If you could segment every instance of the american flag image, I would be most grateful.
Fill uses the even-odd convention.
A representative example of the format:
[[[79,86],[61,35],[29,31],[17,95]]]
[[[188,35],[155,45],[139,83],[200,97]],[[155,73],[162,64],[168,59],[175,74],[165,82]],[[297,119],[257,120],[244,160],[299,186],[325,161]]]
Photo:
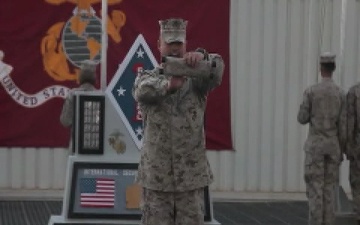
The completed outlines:
[[[80,183],[80,206],[83,207],[109,208],[113,208],[115,201],[115,180],[106,178],[81,178]]]

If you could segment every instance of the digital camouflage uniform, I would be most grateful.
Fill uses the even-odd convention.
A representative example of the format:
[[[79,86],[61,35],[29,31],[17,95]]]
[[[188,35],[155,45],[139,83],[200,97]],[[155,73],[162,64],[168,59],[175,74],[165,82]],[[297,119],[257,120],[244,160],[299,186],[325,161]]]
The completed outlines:
[[[210,59],[216,60],[217,66],[213,77],[208,79],[196,78],[188,78],[180,89],[175,92],[168,92],[167,88],[169,77],[159,73],[159,68],[149,71],[145,71],[137,77],[134,84],[133,95],[139,106],[142,114],[144,125],[144,136],[137,180],[143,187],[142,202],[143,217],[142,224],[151,225],[170,225],[175,224],[198,225],[203,224],[203,213],[199,214],[203,201],[203,197],[199,196],[205,186],[209,185],[213,181],[213,176],[207,158],[205,149],[204,116],[208,92],[221,84],[224,65],[221,56],[214,54],[210,54]],[[174,224],[173,215],[169,215],[169,207],[175,210],[177,220]],[[169,198],[175,199],[175,202],[167,199]],[[162,211],[165,214],[159,215]]]
[[[302,124],[309,124],[309,133],[304,147],[305,153],[305,173],[304,177],[306,184],[306,191],[309,202],[309,225],[330,225],[334,224],[335,215],[334,214],[334,187],[338,182],[339,168],[342,158],[342,150],[344,150],[346,143],[346,108],[345,95],[341,88],[336,85],[331,78],[322,78],[321,82],[312,86],[305,90],[302,103],[298,113],[298,122]]]
[[[174,225],[172,224],[181,225],[203,225],[204,216],[203,212],[204,208],[204,188],[200,188],[194,190],[182,192],[168,192],[158,191],[147,189],[143,189],[142,196],[142,207],[141,205],[143,211],[142,222],[143,225]],[[181,218],[175,222],[174,218]]]
[[[96,89],[95,88],[92,84],[88,83],[84,83],[77,88],[72,89],[68,94],[63,105],[62,111],[60,117],[60,121],[64,127],[70,127],[72,124],[74,110],[73,107],[73,97],[75,92],[82,91],[93,91]]]
[[[360,128],[360,82],[349,89],[347,96],[347,108],[348,130],[348,141],[347,150],[348,158],[350,159],[349,178],[352,193],[354,209],[357,215],[357,219],[360,220]]]
[[[96,78],[96,64],[94,61],[90,60],[85,60],[81,62],[79,76],[78,78],[80,85],[78,88],[73,88],[68,94],[63,105],[62,111],[60,117],[60,121],[64,127],[70,127],[72,124],[74,110],[73,107],[73,97],[75,92],[82,91],[94,91],[95,89],[94,85]]]
[[[71,127],[73,121],[74,107],[74,100],[73,100],[75,91],[76,92],[83,91],[94,91],[95,89],[94,85],[96,78],[96,64],[94,61],[88,60],[84,60],[83,62],[82,60],[80,67],[79,78],[80,86],[76,88],[71,89],[68,94],[63,105],[62,111],[60,115],[60,121],[63,126],[67,127]],[[72,149],[72,140],[70,139],[69,149]],[[71,129],[71,132],[73,132],[73,129]],[[68,152],[71,153],[71,151]]]

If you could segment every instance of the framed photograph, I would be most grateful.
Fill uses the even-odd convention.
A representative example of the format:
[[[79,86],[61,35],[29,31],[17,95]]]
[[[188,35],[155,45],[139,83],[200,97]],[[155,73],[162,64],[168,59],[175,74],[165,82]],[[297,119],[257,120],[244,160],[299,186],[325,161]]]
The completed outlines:
[[[68,217],[71,218],[89,218],[140,220],[141,218],[141,213],[139,205],[140,201],[140,186],[134,183],[137,170],[138,164],[110,163],[76,162],[74,162],[72,174],[72,180],[71,184]]]
[[[78,154],[103,154],[104,150],[104,118],[105,100],[105,96],[100,96],[80,95],[78,100],[79,104],[79,111],[77,116],[78,120],[78,138],[77,142],[78,146]]]

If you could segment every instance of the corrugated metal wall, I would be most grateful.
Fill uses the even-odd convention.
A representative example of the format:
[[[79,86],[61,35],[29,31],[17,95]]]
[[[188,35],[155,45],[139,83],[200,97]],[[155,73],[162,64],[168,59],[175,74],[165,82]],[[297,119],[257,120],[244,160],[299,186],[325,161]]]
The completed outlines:
[[[307,127],[300,126],[296,121],[296,117],[303,90],[318,80],[318,54],[323,51],[334,51],[337,55],[338,68],[334,79],[346,90],[358,80],[360,66],[358,66],[360,45],[359,36],[360,2],[355,0],[231,0],[231,63],[232,128],[234,147],[234,151],[208,152],[210,162],[215,174],[216,180],[212,186],[213,190],[232,194],[222,196],[234,198],[260,195],[264,197],[277,195],[279,197],[299,193],[304,196],[305,187],[303,180],[303,155],[302,147],[306,137]],[[0,196],[4,193],[25,193],[31,190],[59,190],[63,189],[67,153],[66,149],[41,149],[1,148],[0,153]],[[347,161],[342,166],[341,183],[349,192]]]
[[[26,195],[26,192],[33,190],[56,190],[63,189],[65,184],[65,170],[67,162],[67,150],[61,148],[53,149],[48,149],[44,148],[40,149],[32,148],[0,148],[0,196],[13,195],[11,196]]]

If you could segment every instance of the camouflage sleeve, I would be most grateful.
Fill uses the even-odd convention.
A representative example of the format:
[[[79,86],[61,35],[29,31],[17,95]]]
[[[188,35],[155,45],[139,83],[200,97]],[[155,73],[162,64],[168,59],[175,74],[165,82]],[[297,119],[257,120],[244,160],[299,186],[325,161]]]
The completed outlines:
[[[346,152],[347,156],[351,156],[352,154],[353,147],[355,143],[356,115],[356,97],[355,93],[354,88],[351,88],[347,94],[346,100],[347,110],[347,143]]]
[[[165,76],[154,73],[156,72],[150,71],[144,71],[143,73],[138,76],[135,80],[134,85],[132,91],[133,96],[136,101],[141,103],[150,104],[156,103],[162,100],[167,94],[168,93],[167,88],[168,84],[168,80]]]
[[[341,95],[342,99],[341,103],[341,107],[339,116],[338,129],[339,138],[339,142],[342,152],[346,154],[347,135],[347,111],[346,96],[344,92],[342,92]]]
[[[210,79],[206,78],[199,78],[195,79],[194,83],[196,88],[198,88],[201,92],[206,93],[212,90],[221,84],[224,70],[224,62],[221,56],[217,54],[209,54],[208,56],[210,61],[215,61],[216,65],[213,76]]]
[[[68,127],[72,125],[73,113],[74,113],[73,106],[73,96],[72,91],[70,91],[64,102],[62,110],[60,117],[60,121],[63,126]]]
[[[310,122],[311,105],[310,92],[310,88],[308,89],[306,89],[303,95],[303,100],[300,106],[299,111],[297,117],[298,122],[303,125],[308,123],[309,122]]]

